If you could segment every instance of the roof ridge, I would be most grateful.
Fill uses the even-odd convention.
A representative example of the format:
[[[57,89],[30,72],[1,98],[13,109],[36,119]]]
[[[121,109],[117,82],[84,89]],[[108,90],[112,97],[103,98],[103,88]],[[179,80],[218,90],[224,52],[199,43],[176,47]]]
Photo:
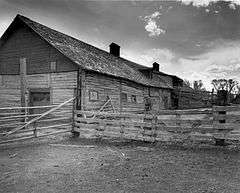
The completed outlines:
[[[16,17],[26,24],[26,25],[57,50],[66,57],[70,59],[74,63],[81,66],[82,68],[95,71],[101,73],[112,75],[116,77],[123,78],[145,85],[156,87],[169,88],[173,87],[164,81],[155,82],[147,77],[140,71],[141,67],[145,69],[151,69],[149,68],[128,60],[124,58],[114,56],[106,51],[84,42],[80,40],[69,35],[63,33],[32,20],[22,15],[18,14]]]
[[[127,59],[122,57],[118,57],[114,56],[105,50],[102,49],[90,44],[76,38],[67,34],[63,33],[52,28],[42,24],[31,19],[25,16],[18,14],[17,14],[16,18],[17,17],[29,20],[30,21],[36,23],[52,30],[58,33],[62,33],[61,34],[69,37],[70,38],[85,44],[91,47],[95,47],[94,48],[106,53],[112,56],[113,57],[119,58],[128,62],[130,62],[138,65],[147,69],[150,68],[150,67],[142,65]]]

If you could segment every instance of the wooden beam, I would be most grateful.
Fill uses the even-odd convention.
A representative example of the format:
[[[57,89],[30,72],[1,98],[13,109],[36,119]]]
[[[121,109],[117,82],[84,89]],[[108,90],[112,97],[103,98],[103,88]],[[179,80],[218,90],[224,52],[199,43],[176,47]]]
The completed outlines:
[[[26,64],[27,66],[26,62],[26,58],[20,58],[20,80],[21,96],[21,105],[22,107],[26,107],[27,103],[26,105],[26,93],[27,89],[26,78],[26,72],[27,74],[26,69],[27,68]]]
[[[122,96],[121,98],[122,90],[122,81],[120,78],[119,83],[119,94],[120,92],[119,96],[119,100],[120,110],[120,114],[122,111]]]
[[[81,82],[80,81],[81,89],[81,110],[86,110],[85,103],[86,105],[86,72],[83,70],[81,70],[81,80],[80,78]]]

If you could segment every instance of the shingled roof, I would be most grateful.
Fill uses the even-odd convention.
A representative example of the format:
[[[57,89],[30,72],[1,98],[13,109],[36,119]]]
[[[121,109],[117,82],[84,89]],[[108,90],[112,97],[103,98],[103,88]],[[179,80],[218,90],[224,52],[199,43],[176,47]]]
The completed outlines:
[[[45,26],[30,19],[21,15],[17,15],[12,23],[21,21],[23,22],[43,39],[76,64],[84,69],[93,71],[125,79],[130,80],[134,82],[149,86],[155,87],[166,88],[170,89],[173,87],[167,83],[163,81],[157,82],[147,77],[139,71],[142,69],[148,69],[148,67],[143,66],[122,58],[120,57],[116,57],[109,53],[105,51],[88,44],[77,39],[62,33]],[[5,34],[1,37],[3,38]]]

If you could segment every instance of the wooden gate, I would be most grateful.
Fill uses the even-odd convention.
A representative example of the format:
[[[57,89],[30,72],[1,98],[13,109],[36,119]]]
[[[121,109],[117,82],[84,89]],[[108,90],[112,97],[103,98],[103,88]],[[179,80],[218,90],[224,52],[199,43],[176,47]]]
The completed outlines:
[[[61,133],[71,132],[72,128],[73,105],[74,97],[58,105],[43,106],[23,107],[16,107],[0,108],[0,144],[5,143],[34,138],[47,136],[49,135],[53,135]],[[42,112],[44,109],[44,112],[39,114],[38,113],[30,114],[29,113],[30,110],[37,110]]]

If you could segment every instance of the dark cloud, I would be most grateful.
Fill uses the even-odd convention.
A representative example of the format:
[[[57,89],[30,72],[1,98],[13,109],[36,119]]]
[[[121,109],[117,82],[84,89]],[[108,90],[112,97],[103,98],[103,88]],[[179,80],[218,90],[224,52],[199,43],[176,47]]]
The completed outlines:
[[[192,63],[196,66],[202,63],[208,65],[213,63],[205,63],[205,58],[201,56],[211,57],[217,55],[219,48],[226,42],[235,42],[239,40],[240,30],[240,10],[239,6],[226,2],[221,1],[216,3],[212,3],[202,6],[195,4],[172,1],[92,1],[67,0],[0,0],[0,35],[10,23],[17,13],[22,14],[34,20],[87,42],[103,49],[108,50],[108,46],[111,42],[115,42],[121,45],[123,57],[125,56],[146,65],[150,65],[153,60],[167,64],[165,70],[173,73],[185,73]],[[175,67],[182,67],[177,72]],[[209,51],[212,55],[206,55]],[[189,67],[185,70],[184,65]]]

